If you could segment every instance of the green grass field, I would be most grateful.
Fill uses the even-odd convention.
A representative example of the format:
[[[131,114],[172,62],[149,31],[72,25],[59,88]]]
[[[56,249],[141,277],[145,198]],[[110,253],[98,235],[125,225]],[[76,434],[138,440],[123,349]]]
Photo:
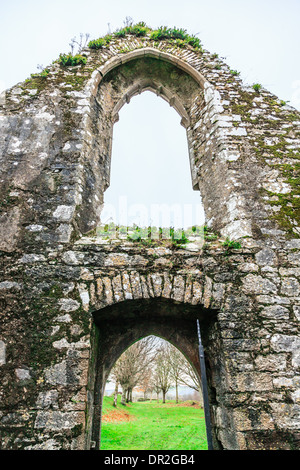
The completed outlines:
[[[203,409],[194,407],[188,402],[176,405],[174,401],[168,401],[164,404],[155,401],[137,402],[123,406],[119,402],[117,408],[112,407],[113,397],[104,397],[102,418],[101,446],[101,450],[207,450],[207,445],[204,414]]]

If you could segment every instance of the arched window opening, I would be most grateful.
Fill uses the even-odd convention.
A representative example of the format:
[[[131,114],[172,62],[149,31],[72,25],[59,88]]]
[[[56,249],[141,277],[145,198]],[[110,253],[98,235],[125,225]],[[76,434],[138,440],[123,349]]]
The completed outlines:
[[[184,450],[202,450],[207,449],[207,444],[201,387],[199,376],[184,355],[171,343],[159,337],[150,335],[134,343],[121,355],[112,368],[106,384],[103,401],[102,416],[101,450],[129,449],[156,450],[162,449]]]
[[[107,224],[112,222],[121,226],[130,227],[134,226],[145,227],[173,227],[179,229],[186,229],[204,224],[204,213],[199,192],[192,189],[191,175],[188,152],[186,130],[180,125],[181,117],[164,100],[160,99],[151,92],[147,91],[133,98],[129,106],[124,105],[120,112],[120,121],[114,124],[112,154],[112,162],[110,180],[111,184],[104,194],[104,206],[101,216],[101,224]]]

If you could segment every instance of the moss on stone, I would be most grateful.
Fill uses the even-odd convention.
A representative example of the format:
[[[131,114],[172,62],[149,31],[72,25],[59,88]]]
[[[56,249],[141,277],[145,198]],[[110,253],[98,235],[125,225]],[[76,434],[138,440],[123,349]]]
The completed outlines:
[[[48,76],[31,76],[31,78],[26,80],[23,83],[21,87],[23,90],[23,94],[30,94],[29,91],[32,90],[37,90],[37,94],[44,90],[47,86],[49,82],[48,80]],[[34,98],[35,95],[31,96]]]

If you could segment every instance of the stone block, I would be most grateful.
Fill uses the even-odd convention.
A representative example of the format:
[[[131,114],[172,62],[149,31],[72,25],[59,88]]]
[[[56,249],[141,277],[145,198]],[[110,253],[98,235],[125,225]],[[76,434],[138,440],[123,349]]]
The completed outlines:
[[[139,273],[136,271],[132,271],[128,274],[130,274],[130,280],[133,297],[134,299],[138,299],[142,298],[142,291],[140,281]]]
[[[115,301],[118,302],[123,301],[125,297],[124,298],[124,294],[122,284],[121,275],[117,275],[119,276],[115,276],[112,280],[112,284],[114,295]]]
[[[297,296],[300,294],[300,285],[296,278],[291,277],[289,278],[284,278],[282,279],[281,292],[284,295],[296,297]]]
[[[103,277],[102,281],[103,283],[104,289],[103,287],[104,295],[104,302],[108,305],[110,305],[114,303],[113,290],[112,291],[111,279],[107,277]]]
[[[251,274],[249,274],[242,279],[244,292],[250,294],[262,294],[271,293],[275,294],[277,293],[277,289],[276,285],[269,280],[262,277],[262,276]]]
[[[52,385],[66,385],[68,384],[67,375],[67,364],[66,360],[63,360],[63,361],[54,365],[50,367],[45,370],[45,376],[46,382],[47,382]]]
[[[295,316],[298,321],[300,321],[300,305],[294,305],[293,309],[294,313]]]
[[[272,377],[271,373],[265,372],[256,372],[252,371],[250,372],[242,372],[234,377],[230,378],[230,385],[233,389],[237,389],[241,392],[267,392],[273,390],[273,384]]]
[[[30,380],[31,378],[31,374],[29,369],[17,368],[15,371],[15,373],[19,381],[23,381]]]
[[[49,431],[55,431],[70,430],[76,426],[81,425],[83,426],[85,416],[83,412],[63,412],[53,410],[55,411],[38,411],[34,425],[34,428],[39,429],[46,429]]]
[[[78,286],[78,290],[79,294],[82,304],[83,309],[86,311],[90,310],[89,309],[90,299],[89,292],[86,285],[84,284],[79,284]]]
[[[207,276],[205,278],[205,282],[203,296],[203,303],[205,308],[209,308],[211,302],[212,292],[213,281]]]
[[[278,428],[288,430],[299,430],[300,424],[300,405],[295,403],[292,404],[271,402],[270,405],[272,410],[273,418],[276,422]]]
[[[279,352],[283,351],[288,352],[292,352],[297,351],[300,347],[300,337],[293,335],[276,334],[272,336],[271,340],[271,344],[274,350],[275,351]]]
[[[57,207],[53,214],[53,217],[59,221],[62,222],[70,222],[72,219],[75,209],[75,207],[73,206],[61,205]]]
[[[274,250],[273,250],[269,248],[264,248],[255,255],[256,263],[260,266],[271,266],[276,264],[277,260],[276,254],[275,254]]]
[[[152,284],[154,292],[154,296],[156,297],[160,297],[162,293],[163,279],[161,275],[159,274],[151,274]]]
[[[256,370],[263,371],[268,371],[273,372],[282,371],[286,370],[287,365],[286,356],[282,354],[272,354],[270,355],[265,355],[267,356],[260,355],[256,357],[254,362]]]
[[[264,318],[268,318],[279,321],[280,320],[288,320],[289,318],[289,311],[287,308],[280,305],[274,305],[266,307],[261,311],[260,315],[266,317]]]
[[[0,366],[5,364],[6,362],[6,345],[4,341],[0,340]]]
[[[128,273],[126,272],[124,273],[122,273],[122,282],[123,286],[124,294],[126,300],[130,300],[133,299],[133,295],[132,293],[130,281],[130,277]]]
[[[56,390],[49,390],[44,392],[40,392],[37,399],[36,405],[38,409],[47,409],[51,408],[53,409],[57,409],[59,408],[58,401],[58,391]]]
[[[61,311],[72,312],[77,310],[81,307],[80,306],[79,302],[73,299],[63,298],[58,301],[59,306]]]
[[[199,282],[195,281],[193,281],[192,288],[192,295],[193,293],[192,299],[191,301],[192,305],[196,305],[202,302],[202,293],[203,287]]]
[[[179,302],[183,302],[184,298],[185,290],[185,285],[184,278],[181,276],[176,276],[174,277],[173,286],[173,290],[171,295],[172,296],[170,297]]]
[[[193,292],[193,283],[191,279],[192,278],[187,277],[185,283],[185,289],[184,298],[184,302],[189,304],[192,302]]]
[[[146,277],[143,275],[140,276],[140,277],[142,293],[144,299],[148,299],[151,297],[149,296],[153,297],[153,292],[152,295],[149,293],[148,289],[148,285]],[[152,291],[152,286],[151,289]]]

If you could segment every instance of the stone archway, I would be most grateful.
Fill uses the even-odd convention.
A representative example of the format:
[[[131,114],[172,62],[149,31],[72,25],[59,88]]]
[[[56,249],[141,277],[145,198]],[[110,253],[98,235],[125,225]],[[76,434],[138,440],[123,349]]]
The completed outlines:
[[[85,182],[82,193],[86,194],[80,209],[78,223],[84,232],[93,229],[99,217],[104,192],[110,184],[110,172],[113,126],[118,119],[118,112],[125,103],[129,103],[131,97],[146,90],[154,92],[169,103],[181,115],[181,123],[186,129],[193,189],[201,191],[205,213],[215,229],[233,238],[247,236],[251,236],[251,215],[244,196],[240,194],[235,196],[229,205],[226,192],[235,182],[233,175],[223,164],[227,161],[237,160],[240,155],[236,141],[238,136],[248,135],[239,117],[235,118],[225,113],[220,94],[217,89],[210,84],[196,68],[180,58],[169,53],[157,50],[151,47],[144,47],[111,59],[93,73],[93,77],[88,84],[89,102],[84,103],[89,110],[85,122],[82,154],[85,171]],[[235,223],[237,213],[232,217],[231,212],[233,205],[238,213],[239,224]],[[214,197],[212,197],[212,187],[214,187]]]
[[[124,38],[116,38],[100,50],[85,49],[86,64],[66,67],[58,63],[52,64],[46,76],[33,77],[7,91],[0,104],[1,206],[0,244],[2,268],[0,286],[0,338],[1,448],[6,449],[89,449],[92,412],[86,415],[93,405],[95,377],[95,345],[97,335],[92,313],[126,301],[157,299],[183,304],[191,316],[190,305],[218,312],[205,344],[215,438],[219,449],[299,449],[299,203],[298,170],[300,114],[266,90],[255,91],[252,87],[246,87],[227,65],[206,51],[167,40],[153,41],[150,35],[141,38],[129,34]],[[182,124],[187,128],[193,187],[200,190],[210,230],[203,248],[157,244],[147,246],[125,240],[99,241],[93,232],[99,220],[104,191],[109,183],[111,134],[119,107],[133,95],[148,88],[163,96],[182,115]]]
[[[216,311],[184,303],[178,303],[173,300],[160,298],[129,300],[109,306],[94,313],[95,324],[97,329],[96,354],[94,374],[95,378],[94,401],[91,405],[92,422],[91,437],[92,446],[99,449],[100,441],[102,403],[105,385],[112,367],[120,355],[133,343],[146,336],[152,335],[161,337],[170,342],[182,352],[194,368],[200,378],[200,370],[197,329],[196,321],[200,318],[204,335],[204,341],[209,342],[210,332],[213,328],[213,324],[216,320]],[[117,323],[116,319],[123,319]],[[212,377],[208,378],[212,383]]]

